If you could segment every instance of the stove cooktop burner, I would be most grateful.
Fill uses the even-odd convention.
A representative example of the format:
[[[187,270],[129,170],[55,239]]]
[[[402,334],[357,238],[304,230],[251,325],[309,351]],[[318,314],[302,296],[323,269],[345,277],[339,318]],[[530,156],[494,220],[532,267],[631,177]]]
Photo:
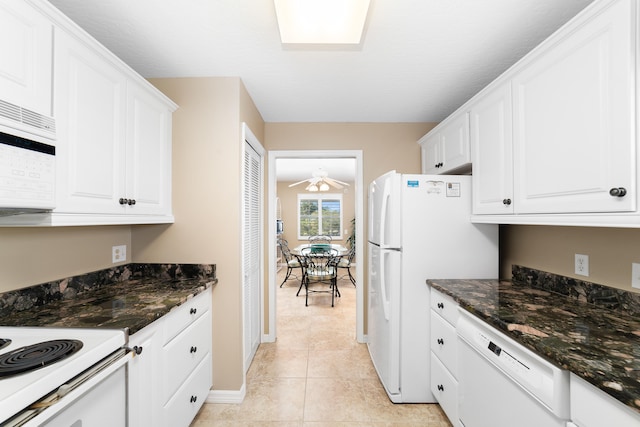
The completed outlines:
[[[12,341],[13,340],[9,339],[0,338],[0,349],[1,349],[9,345]]]
[[[73,354],[81,349],[84,343],[78,340],[52,340],[22,347],[4,354],[0,354],[0,379],[14,375],[38,369],[47,366],[63,359]]]

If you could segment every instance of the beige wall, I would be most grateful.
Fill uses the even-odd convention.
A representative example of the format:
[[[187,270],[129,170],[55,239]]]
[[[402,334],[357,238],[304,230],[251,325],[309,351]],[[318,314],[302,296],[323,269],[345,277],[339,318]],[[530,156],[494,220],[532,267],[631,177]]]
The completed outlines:
[[[213,368],[214,390],[239,390],[243,382],[242,331],[241,220],[241,178],[242,163],[241,122],[246,121],[257,138],[263,138],[263,125],[262,120],[239,78],[182,78],[178,79],[150,79],[152,83],[180,106],[173,116],[173,207],[176,223],[169,226],[139,226],[134,228],[132,234],[134,249],[133,257],[135,262],[159,262],[212,263],[217,265],[218,284],[213,291]]]
[[[631,287],[631,266],[633,262],[640,263],[640,229],[582,227],[538,226],[501,226],[501,277],[510,278],[511,265],[516,264],[525,266],[630,291],[639,292]],[[590,276],[586,277],[574,274],[574,257],[576,253],[589,255]]]
[[[112,246],[125,244],[131,249],[131,235],[130,226],[109,226],[105,227],[71,227],[49,228],[0,228],[0,293],[59,279],[112,267]],[[131,251],[127,251],[127,261],[131,261]]]
[[[304,189],[305,185],[301,184],[294,187],[289,187],[293,182],[283,182],[278,182],[276,195],[280,200],[282,211],[282,218],[285,228],[282,238],[286,240],[291,248],[307,242],[309,240],[297,240],[297,234],[298,221],[297,218],[297,202],[299,193],[306,193]],[[346,245],[346,240],[349,236],[352,228],[351,221],[355,216],[355,201],[354,182],[348,182],[349,186],[339,190],[335,189],[331,189],[328,193],[342,193],[343,235],[341,238],[333,237],[334,242]],[[343,234],[346,229],[347,231],[346,235]]]

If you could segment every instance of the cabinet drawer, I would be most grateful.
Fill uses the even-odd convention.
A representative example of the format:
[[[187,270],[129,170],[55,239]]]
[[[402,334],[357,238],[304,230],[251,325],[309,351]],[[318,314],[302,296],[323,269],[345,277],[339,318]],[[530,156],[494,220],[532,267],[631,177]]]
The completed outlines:
[[[431,350],[440,360],[451,373],[457,379],[457,368],[458,364],[457,357],[457,338],[455,328],[432,310],[431,313]]]
[[[166,315],[163,319],[164,327],[164,331],[163,344],[166,344],[197,319],[208,311],[211,305],[211,287],[204,292],[198,295],[179,306]]]
[[[458,305],[453,298],[438,291],[431,287],[431,308],[450,323],[455,326],[458,318]]]
[[[211,342],[212,336],[211,315],[208,311],[205,315],[201,316],[190,326],[164,347],[162,354],[163,356],[162,366],[163,388],[163,403],[167,402],[170,398],[205,356],[211,352]]]
[[[163,417],[164,425],[172,427],[188,427],[207,398],[212,382],[212,370],[211,353],[207,354],[187,380],[172,397],[163,408]]]
[[[443,365],[435,354],[431,353],[431,390],[443,410],[453,425],[458,425],[458,383]]]

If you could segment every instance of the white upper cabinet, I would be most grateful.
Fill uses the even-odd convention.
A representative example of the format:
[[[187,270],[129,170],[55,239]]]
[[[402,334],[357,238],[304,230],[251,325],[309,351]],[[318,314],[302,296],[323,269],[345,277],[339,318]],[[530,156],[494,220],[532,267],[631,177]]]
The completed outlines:
[[[46,17],[23,0],[1,0],[0,5],[0,50],[2,57],[0,64],[0,101],[8,102],[13,104],[47,116],[51,116],[52,102],[52,37],[53,25]]]
[[[517,190],[514,205],[515,213],[566,213],[634,211],[636,207],[634,76],[633,71],[635,67],[634,12],[629,0],[621,0],[600,11],[583,24],[564,32],[545,48],[530,56],[513,78],[513,99],[514,179]],[[626,193],[623,197],[609,195],[611,189],[623,188]]]
[[[58,135],[60,142],[57,152],[58,177],[57,182],[57,212],[72,213],[92,213],[115,214],[123,210],[117,201],[122,194],[125,181],[126,95],[126,78],[106,60],[64,31],[56,31],[55,86],[55,111],[58,122]]]
[[[470,141],[473,155],[472,159],[473,165],[472,187],[473,197],[473,214],[504,214],[513,213],[513,198],[512,127],[511,86],[508,82],[482,93],[469,107],[470,115]]]
[[[126,199],[129,209],[139,215],[152,215],[171,216],[171,124],[172,114],[165,104],[158,101],[152,94],[140,87],[130,83],[127,89],[127,132],[125,184],[124,191],[120,197]]]
[[[82,41],[63,31],[56,31],[55,82],[55,109],[59,127],[58,160],[58,205],[54,214],[80,214],[84,216],[61,216],[59,220],[78,224],[141,223],[172,222],[171,199],[171,109],[151,91],[128,78],[109,58],[85,45]]]
[[[469,118],[467,112],[463,112],[458,114],[455,114],[439,125],[417,142],[421,145],[422,161],[422,173],[427,174],[445,174],[454,171],[464,169],[469,167],[471,163],[469,145]]]

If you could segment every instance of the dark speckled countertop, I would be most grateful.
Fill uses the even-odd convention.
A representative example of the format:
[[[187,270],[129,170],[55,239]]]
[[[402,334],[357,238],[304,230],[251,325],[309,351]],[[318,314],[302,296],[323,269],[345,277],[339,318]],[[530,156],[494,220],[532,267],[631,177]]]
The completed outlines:
[[[131,335],[135,333],[189,299],[217,283],[214,265],[141,264],[133,264],[64,279],[19,290],[0,294],[0,325],[5,326],[17,326],[103,328],[128,328]]]
[[[610,301],[615,300],[614,307],[593,301],[589,294],[603,295],[602,286],[565,278],[561,281],[567,295],[537,286],[538,280],[531,284],[532,272],[534,278],[550,279],[552,274],[529,270],[524,273],[525,281],[518,281],[524,274],[514,274],[514,281],[482,280],[427,280],[429,285],[455,299],[460,306],[559,367],[574,373],[640,413],[640,320],[635,312],[638,295],[626,295],[623,291],[611,290],[612,294],[605,298]]]

